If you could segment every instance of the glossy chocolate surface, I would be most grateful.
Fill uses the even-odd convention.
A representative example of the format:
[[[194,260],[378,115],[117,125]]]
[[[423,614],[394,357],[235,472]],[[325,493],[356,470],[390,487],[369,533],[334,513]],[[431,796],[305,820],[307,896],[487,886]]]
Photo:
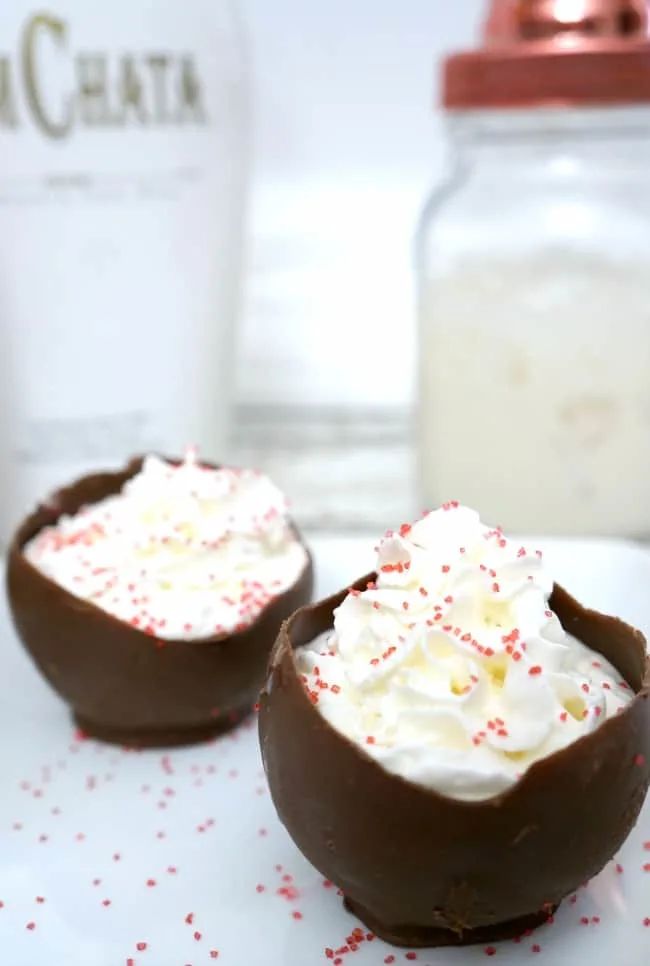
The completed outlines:
[[[635,824],[650,782],[650,668],[642,634],[620,621],[586,609],[556,584],[550,603],[567,631],[604,656],[619,670],[637,694],[624,711],[566,748],[532,765],[514,786],[498,796],[477,803],[454,800],[389,773],[331,726],[311,703],[298,676],[292,651],[333,626],[333,612],[349,589],[296,613],[282,628],[271,658],[268,680],[260,703],[260,740],[271,793],[280,818],[304,855],[344,892],[346,905],[383,939],[404,946],[457,945],[509,938],[544,921],[563,898],[598,872],[612,858]],[[354,585],[362,591],[373,574]]]
[[[263,681],[269,653],[281,622],[311,598],[313,583],[312,557],[294,585],[267,605],[250,627],[238,632],[194,640],[157,640],[86,601],[77,598],[38,571],[23,554],[23,546],[44,527],[54,524],[63,513],[74,514],[81,508],[118,492],[126,481],[141,469],[142,459],[134,459],[123,471],[90,475],[56,492],[49,504],[41,506],[21,524],[9,550],[7,585],[11,611],[17,632],[40,671],[71,708],[81,728],[90,735],[121,744],[149,746],[184,744],[207,738],[233,726],[251,711]]]

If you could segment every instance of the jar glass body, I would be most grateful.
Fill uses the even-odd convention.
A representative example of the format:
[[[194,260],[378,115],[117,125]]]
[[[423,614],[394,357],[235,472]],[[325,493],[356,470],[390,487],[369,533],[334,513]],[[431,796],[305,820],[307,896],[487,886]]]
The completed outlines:
[[[422,498],[430,505],[454,498],[478,508],[486,520],[523,532],[650,536],[650,226],[650,107],[597,110],[547,110],[460,114],[450,120],[455,156],[450,175],[425,206],[417,239],[420,352],[419,444]]]

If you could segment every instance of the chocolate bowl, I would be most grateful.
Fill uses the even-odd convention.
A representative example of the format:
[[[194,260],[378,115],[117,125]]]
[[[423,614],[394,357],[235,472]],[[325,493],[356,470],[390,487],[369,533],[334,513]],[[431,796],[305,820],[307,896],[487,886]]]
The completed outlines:
[[[191,640],[157,640],[90,603],[74,596],[37,570],[23,554],[24,545],[44,527],[55,524],[62,514],[72,514],[119,491],[125,482],[140,470],[143,460],[137,457],[121,471],[92,474],[54,493],[49,502],[40,506],[21,524],[9,548],[7,585],[10,607],[17,633],[44,677],[71,707],[77,723],[85,734],[115,743],[145,747],[180,745],[204,740],[233,726],[252,710],[264,678],[269,652],[282,621],[312,598],[313,576],[311,556],[296,583],[266,606],[252,624],[239,631]]]
[[[598,872],[612,858],[636,822],[650,782],[650,667],[642,634],[620,621],[586,609],[556,584],[550,603],[567,631],[607,658],[637,693],[625,710],[567,747],[533,764],[516,784],[500,795],[479,802],[455,800],[387,772],[361,749],[333,728],[312,704],[298,675],[292,651],[333,627],[333,610],[341,603],[349,589],[296,613],[283,625],[272,654],[267,684],[262,694],[259,724],[263,758],[273,800],[279,815],[298,847],[320,872],[343,891],[346,906],[380,937],[399,946],[459,945],[511,938],[545,921],[562,899]],[[371,574],[354,585],[360,591],[377,575]]]

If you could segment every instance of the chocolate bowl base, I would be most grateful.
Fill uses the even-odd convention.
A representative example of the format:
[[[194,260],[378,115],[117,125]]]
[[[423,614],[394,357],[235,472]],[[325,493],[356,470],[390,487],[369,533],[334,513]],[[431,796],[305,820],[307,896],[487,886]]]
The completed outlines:
[[[296,528],[291,524],[292,531],[305,550],[305,566],[291,586],[270,600],[249,624],[205,637],[160,640],[89,602],[76,597],[34,567],[23,551],[26,545],[45,528],[55,525],[62,515],[71,515],[116,493],[142,468],[142,459],[134,459],[120,472],[92,474],[58,491],[23,522],[11,543],[7,571],[7,585],[11,614],[19,636],[38,669],[75,714],[80,728],[93,737],[125,746],[156,748],[184,745],[208,740],[232,727],[251,711],[264,681],[269,653],[282,622],[311,598],[313,579],[312,560]]]
[[[214,718],[209,722],[185,728],[175,727],[160,727],[149,729],[120,728],[91,721],[81,715],[73,714],[74,721],[84,736],[108,743],[126,747],[150,749],[187,746],[209,741],[233,729],[252,713],[252,708],[248,706]]]
[[[412,948],[458,946],[503,941],[519,937],[545,924],[557,909],[557,905],[551,906],[542,911],[497,924],[465,929],[454,930],[442,927],[403,926],[395,927],[388,927],[381,923],[363,907],[346,897],[344,901],[345,908],[368,927],[380,939],[395,946]]]
[[[399,945],[426,946],[483,943],[520,935],[543,922],[549,911],[594,876],[613,858],[636,822],[650,783],[650,663],[642,634],[619,620],[585,609],[556,584],[549,602],[565,629],[612,663],[635,695],[624,709],[572,744],[532,764],[510,788],[491,798],[474,801],[456,800],[386,770],[361,747],[333,727],[319,711],[300,676],[293,651],[332,629],[335,611],[348,594],[349,588],[315,605],[301,609],[282,625],[260,701],[259,723],[262,755],[271,793],[279,817],[306,858],[349,899],[348,906],[380,937]],[[376,574],[361,577],[352,588],[362,591]]]

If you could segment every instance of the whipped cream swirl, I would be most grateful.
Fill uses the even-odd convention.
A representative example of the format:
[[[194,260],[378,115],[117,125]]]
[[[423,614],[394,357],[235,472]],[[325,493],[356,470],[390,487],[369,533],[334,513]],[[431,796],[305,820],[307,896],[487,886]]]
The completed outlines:
[[[246,628],[272,599],[294,584],[307,564],[307,554],[289,523],[285,498],[267,477],[255,471],[230,468],[213,469],[199,464],[192,449],[177,467],[154,456],[146,456],[141,470],[125,484],[121,492],[82,509],[73,516],[62,516],[54,526],[43,529],[25,546],[24,554],[39,571],[74,595],[159,639],[196,639]]]
[[[390,772],[456,799],[481,800],[505,791],[534,763],[589,733],[631,701],[633,692],[609,662],[566,633],[548,605],[554,582],[542,562],[542,554],[505,537],[500,529],[483,526],[476,512],[452,502],[395,532],[389,531],[378,546],[377,580],[362,591],[351,591],[335,612],[334,629],[297,651],[295,660],[309,694],[322,716]]]

